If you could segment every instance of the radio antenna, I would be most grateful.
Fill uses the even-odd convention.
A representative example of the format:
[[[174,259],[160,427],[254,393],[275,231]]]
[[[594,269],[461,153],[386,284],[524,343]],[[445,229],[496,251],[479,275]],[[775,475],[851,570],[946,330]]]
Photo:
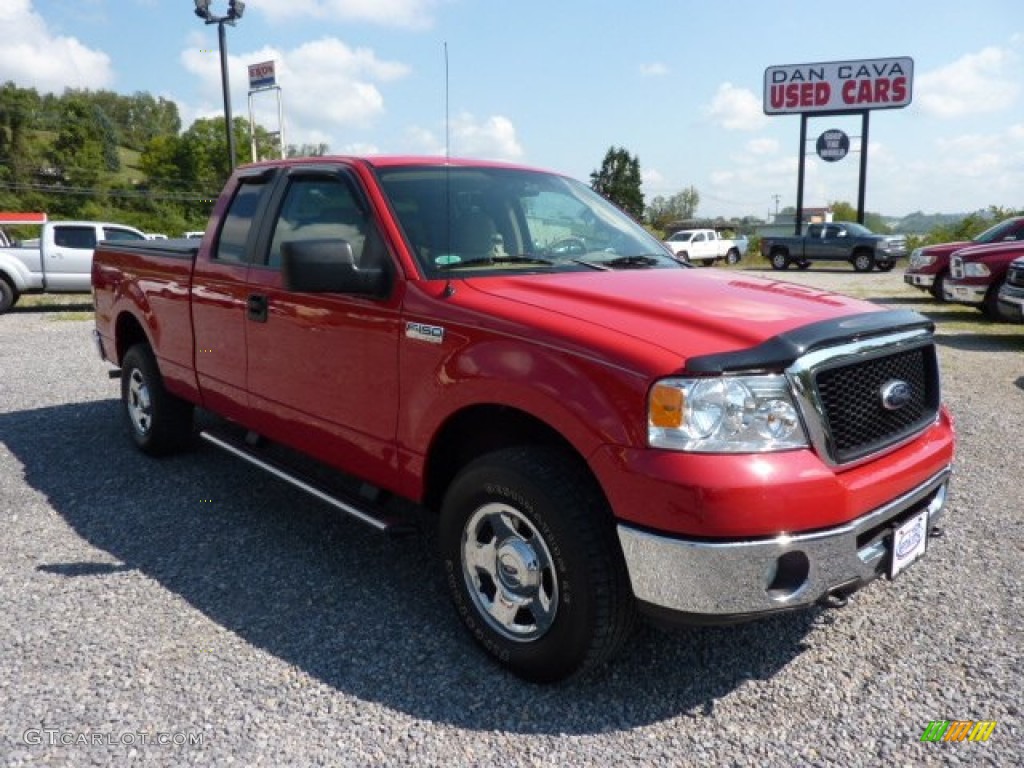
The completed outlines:
[[[446,241],[446,262],[444,266],[446,273],[446,284],[442,295],[447,298],[454,294],[454,286],[449,272],[451,255],[453,230],[452,223],[452,209],[450,175],[450,130],[449,107],[449,65],[447,41],[444,41],[444,100],[445,110],[444,119],[445,141],[445,199]]]

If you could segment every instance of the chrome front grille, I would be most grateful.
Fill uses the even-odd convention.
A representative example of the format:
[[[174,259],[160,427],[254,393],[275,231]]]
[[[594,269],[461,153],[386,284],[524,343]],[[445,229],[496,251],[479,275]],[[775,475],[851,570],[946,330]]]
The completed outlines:
[[[810,354],[801,359],[788,371],[812,444],[824,459],[834,465],[846,465],[857,462],[901,443],[917,434],[936,420],[941,400],[937,359],[930,333],[922,330],[848,344]]]

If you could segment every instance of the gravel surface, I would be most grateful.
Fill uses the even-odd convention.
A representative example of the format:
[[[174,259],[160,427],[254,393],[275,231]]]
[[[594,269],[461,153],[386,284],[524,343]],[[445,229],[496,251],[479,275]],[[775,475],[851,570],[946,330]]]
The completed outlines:
[[[95,354],[82,306],[21,307],[0,319],[0,747],[0,765],[387,765],[562,766],[587,765],[1024,765],[1021,706],[1023,532],[1018,459],[1024,424],[1024,329],[988,324],[978,313],[941,307],[901,284],[901,273],[860,275],[845,270],[787,273],[784,277],[924,311],[937,319],[946,398],[957,419],[961,444],[944,538],[932,541],[927,556],[894,582],[877,581],[840,609],[815,609],[737,627],[665,632],[643,627],[621,659],[594,678],[547,688],[524,684],[491,665],[463,632],[446,600],[430,534],[392,540],[344,518],[209,446],[167,460],[149,460],[132,449],[122,428],[116,386]],[[920,743],[929,720],[997,720],[988,743]]]

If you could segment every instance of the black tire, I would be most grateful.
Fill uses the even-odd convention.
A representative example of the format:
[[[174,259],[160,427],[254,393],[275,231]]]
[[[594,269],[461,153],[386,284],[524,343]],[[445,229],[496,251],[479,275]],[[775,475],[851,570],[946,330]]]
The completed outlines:
[[[987,320],[995,322],[1003,322],[1005,319],[999,309],[998,300],[999,284],[994,284],[989,288],[983,301],[979,308]]]
[[[725,259],[727,265],[734,265],[740,262],[741,257],[739,251],[736,249],[732,249],[727,252]]]
[[[935,300],[942,302],[946,301],[944,294],[944,285],[945,281],[949,274],[944,272],[937,275],[932,285],[929,289],[929,292]]]
[[[13,287],[4,277],[0,277],[0,314],[5,313],[15,305],[19,297],[19,295]]]
[[[146,344],[136,344],[127,351],[122,361],[121,384],[122,403],[129,433],[136,446],[144,453],[155,456],[166,455],[180,451],[187,447],[192,437],[194,405],[167,392],[150,347]]]
[[[895,266],[895,262],[891,261],[887,261],[883,262],[877,262],[875,266],[879,271],[884,272],[889,272],[893,270]]]
[[[869,272],[875,267],[875,260],[872,253],[865,250],[854,252],[851,263],[855,271],[860,272]]]
[[[495,659],[517,675],[532,682],[553,682],[591,670],[611,659],[627,639],[634,620],[635,605],[612,518],[605,499],[577,457],[565,450],[530,446],[504,449],[479,457],[460,471],[445,495],[440,518],[439,541],[446,580],[456,609],[474,639]]]
[[[687,251],[681,251],[676,253],[676,259],[681,262],[688,264],[690,263],[688,253]]]
[[[797,266],[799,270],[804,271],[810,268],[812,262],[806,260],[798,262]]]
[[[770,255],[770,262],[773,269],[778,270],[784,270],[788,268],[790,264],[790,261],[787,252],[780,250],[775,250]]]

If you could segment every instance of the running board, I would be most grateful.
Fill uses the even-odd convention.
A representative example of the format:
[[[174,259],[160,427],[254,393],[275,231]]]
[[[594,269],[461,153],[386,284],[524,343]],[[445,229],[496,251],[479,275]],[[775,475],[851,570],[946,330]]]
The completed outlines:
[[[283,464],[271,458],[257,455],[257,451],[228,437],[204,430],[199,433],[200,438],[264,470],[278,478],[328,504],[338,510],[380,531],[395,535],[411,533],[417,529],[411,522],[389,514],[372,502],[365,500],[358,500],[352,495],[343,495],[325,488],[311,479],[303,477]]]

